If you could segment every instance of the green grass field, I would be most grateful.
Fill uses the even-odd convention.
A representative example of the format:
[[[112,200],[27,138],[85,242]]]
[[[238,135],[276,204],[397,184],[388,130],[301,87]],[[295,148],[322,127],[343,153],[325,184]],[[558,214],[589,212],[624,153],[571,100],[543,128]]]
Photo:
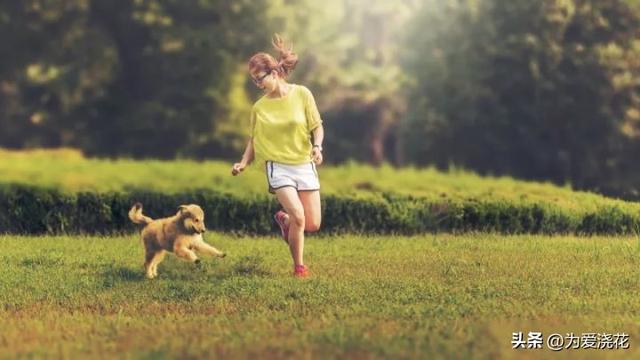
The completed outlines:
[[[290,258],[283,242],[273,237],[238,238],[216,233],[207,235],[207,240],[230,255],[224,259],[207,258],[199,268],[170,256],[159,267],[159,279],[148,280],[143,277],[141,245],[136,235],[111,238],[89,237],[30,237],[0,236],[0,358],[176,358],[245,358],[257,356],[264,358],[492,358],[640,358],[640,302],[638,295],[640,272],[640,244],[637,238],[591,238],[479,235],[432,235],[412,237],[309,237],[306,244],[306,261],[314,276],[303,281],[290,277]],[[630,350],[511,350],[511,334],[518,331],[552,333],[627,333],[630,337]]]

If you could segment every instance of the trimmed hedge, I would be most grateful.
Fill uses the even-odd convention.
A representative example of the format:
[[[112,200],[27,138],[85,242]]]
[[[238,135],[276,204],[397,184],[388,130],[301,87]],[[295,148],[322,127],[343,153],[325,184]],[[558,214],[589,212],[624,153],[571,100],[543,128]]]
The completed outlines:
[[[602,206],[596,213],[579,214],[548,204],[512,203],[504,201],[481,201],[470,199],[461,201],[445,200],[432,201],[395,194],[386,193],[368,198],[326,196],[322,198],[323,216],[322,231],[342,233],[413,234],[427,232],[463,232],[474,231],[513,234],[525,233],[540,234],[576,234],[580,235],[603,234],[637,234],[640,224],[640,214],[619,205]],[[128,220],[128,212],[133,203],[140,202],[144,205],[144,213],[154,219],[174,214],[180,204],[197,203],[205,210],[207,229],[219,231],[262,235],[271,234],[276,230],[272,215],[279,207],[274,197],[265,195],[252,198],[241,198],[207,189],[173,194],[166,194],[133,189],[127,192],[95,193],[90,192],[66,193],[52,189],[13,184],[0,186],[0,233],[23,234],[113,234],[134,232],[137,227]]]

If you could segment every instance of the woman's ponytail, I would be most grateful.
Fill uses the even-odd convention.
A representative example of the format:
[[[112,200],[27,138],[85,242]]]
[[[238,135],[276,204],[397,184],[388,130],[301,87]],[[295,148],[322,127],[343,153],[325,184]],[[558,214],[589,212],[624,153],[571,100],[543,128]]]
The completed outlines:
[[[277,34],[275,34],[272,43],[274,47],[278,50],[279,54],[279,58],[278,63],[276,69],[281,77],[285,78],[292,72],[296,65],[298,61],[298,56],[291,50],[293,49],[292,45],[287,49],[281,37]]]

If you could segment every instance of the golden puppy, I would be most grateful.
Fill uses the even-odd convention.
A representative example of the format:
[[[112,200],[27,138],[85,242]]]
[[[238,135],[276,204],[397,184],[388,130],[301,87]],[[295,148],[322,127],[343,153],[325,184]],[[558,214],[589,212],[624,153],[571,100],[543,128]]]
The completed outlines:
[[[145,262],[146,276],[151,279],[157,277],[157,267],[164,257],[166,251],[173,252],[179,257],[196,264],[200,262],[193,250],[220,257],[225,257],[224,253],[205,243],[202,236],[206,229],[204,222],[204,211],[197,205],[181,205],[178,209],[178,213],[171,217],[154,220],[142,214],[142,204],[136,202],[128,214],[131,221],[144,226],[141,232],[142,241],[145,248]]]

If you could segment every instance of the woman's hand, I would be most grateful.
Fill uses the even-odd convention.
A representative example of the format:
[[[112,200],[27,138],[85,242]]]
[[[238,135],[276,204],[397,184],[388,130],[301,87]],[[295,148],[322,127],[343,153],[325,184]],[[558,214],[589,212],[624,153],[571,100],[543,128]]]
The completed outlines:
[[[234,177],[244,170],[247,165],[245,162],[241,162],[233,164],[231,173]]]
[[[317,165],[321,165],[323,161],[323,157],[322,152],[318,147],[313,147],[311,157],[313,162]]]

